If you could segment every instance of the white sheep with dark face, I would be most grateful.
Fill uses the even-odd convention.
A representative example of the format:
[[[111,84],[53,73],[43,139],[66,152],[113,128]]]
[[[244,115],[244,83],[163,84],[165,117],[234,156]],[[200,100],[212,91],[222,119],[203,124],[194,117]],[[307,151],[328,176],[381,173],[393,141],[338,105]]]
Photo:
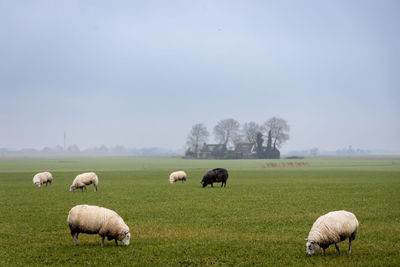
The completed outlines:
[[[97,192],[97,187],[99,182],[98,180],[98,176],[93,172],[86,172],[88,173],[84,173],[77,175],[72,184],[69,191],[73,191],[80,188],[83,191],[84,188],[86,192],[87,190],[86,185],[88,185],[93,184],[94,188],[94,191]]]
[[[172,184],[178,181],[182,181],[182,182],[186,181],[187,177],[186,173],[183,171],[174,171],[176,172],[172,172],[169,177],[169,182]]]
[[[351,242],[355,239],[358,229],[359,225],[358,221],[356,217],[353,213],[347,211],[342,210],[338,211],[333,211],[319,217],[314,223],[310,231],[307,239],[306,248],[306,253],[311,256],[318,252],[322,247],[324,256],[325,254],[325,249],[329,247],[331,244],[335,244],[336,249],[339,254],[341,254],[338,243],[348,238],[349,238],[349,255],[351,252]]]
[[[49,172],[40,172],[42,173],[37,173],[33,178],[33,184],[39,187],[43,184],[46,184],[46,187],[49,182],[51,184],[53,180],[52,174]]]
[[[119,240],[125,245],[129,245],[130,241],[130,233],[129,228],[121,217],[114,211],[103,207],[86,205],[77,205],[70,210],[67,220],[75,245],[78,245],[78,236],[80,233],[95,234],[99,234],[101,237],[101,246],[104,246],[104,242],[105,236],[109,240],[114,239],[117,246]]]

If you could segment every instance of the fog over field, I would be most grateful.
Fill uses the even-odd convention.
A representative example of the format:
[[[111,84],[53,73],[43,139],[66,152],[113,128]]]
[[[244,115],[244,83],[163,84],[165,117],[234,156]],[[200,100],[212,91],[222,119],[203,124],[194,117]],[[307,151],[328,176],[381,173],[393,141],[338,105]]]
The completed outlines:
[[[215,142],[212,129],[221,119],[232,118],[242,123],[253,121],[261,124],[273,116],[285,119],[290,127],[290,138],[282,147],[283,152],[318,148],[322,151],[332,151],[349,147],[400,154],[400,51],[400,1],[393,1],[186,1],[12,1],[0,0],[0,148],[18,149],[63,146],[66,131],[66,146],[75,145],[82,149],[104,145],[108,147],[119,145],[131,148],[157,147],[169,150],[183,150],[191,126],[199,122],[206,125],[210,134],[209,142]]]

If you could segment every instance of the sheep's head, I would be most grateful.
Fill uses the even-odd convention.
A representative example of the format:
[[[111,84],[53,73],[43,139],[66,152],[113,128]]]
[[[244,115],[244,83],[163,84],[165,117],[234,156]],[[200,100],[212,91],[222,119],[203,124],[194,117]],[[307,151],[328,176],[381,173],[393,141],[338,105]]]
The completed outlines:
[[[69,191],[71,192],[75,190],[77,188],[75,186],[71,185]]]
[[[208,178],[207,174],[205,175],[204,176],[201,182],[203,188],[207,186],[209,184],[207,182]]]
[[[126,246],[130,244],[130,234],[129,230],[127,230],[125,231],[120,234],[118,239],[125,245],[126,245]]]
[[[35,182],[35,184],[38,188],[39,187],[41,186],[40,182]]]
[[[311,256],[318,252],[320,250],[320,246],[313,240],[304,239],[307,240],[306,247],[306,253]]]

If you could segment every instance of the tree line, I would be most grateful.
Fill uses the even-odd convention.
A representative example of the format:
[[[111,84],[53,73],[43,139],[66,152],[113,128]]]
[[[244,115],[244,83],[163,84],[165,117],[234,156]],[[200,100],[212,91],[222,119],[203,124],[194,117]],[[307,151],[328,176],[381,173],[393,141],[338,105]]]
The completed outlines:
[[[281,118],[273,117],[260,124],[253,121],[244,123],[241,125],[237,120],[230,118],[219,121],[213,128],[213,133],[215,141],[228,147],[234,147],[236,144],[244,142],[255,144],[257,153],[260,157],[264,157],[263,153],[267,153],[266,150],[271,151],[276,150],[282,146],[289,138],[289,133],[290,129],[286,121]],[[210,134],[206,126],[202,123],[198,123],[193,125],[187,137],[186,143],[187,149],[195,154],[201,150],[203,144],[207,142],[210,136]]]

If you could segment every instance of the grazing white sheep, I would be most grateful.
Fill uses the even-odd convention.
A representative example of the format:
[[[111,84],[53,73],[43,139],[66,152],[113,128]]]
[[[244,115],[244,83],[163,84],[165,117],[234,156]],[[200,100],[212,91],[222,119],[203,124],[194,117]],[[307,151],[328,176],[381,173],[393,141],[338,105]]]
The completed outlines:
[[[341,254],[338,243],[349,237],[349,255],[351,252],[351,242],[355,239],[358,229],[359,225],[358,221],[356,217],[353,213],[347,211],[341,210],[339,211],[333,211],[319,217],[314,223],[310,231],[307,240],[306,247],[306,251],[308,255],[312,255],[318,252],[320,248],[323,248],[323,253],[325,256],[325,249],[329,247],[331,244],[335,244],[336,249],[339,254]]]
[[[98,179],[97,175],[93,172],[87,172],[89,173],[84,173],[77,175],[72,184],[70,187],[70,191],[73,191],[80,188],[83,192],[83,188],[87,191],[86,185],[87,185],[93,184],[94,188],[94,191],[97,192],[98,180]]]
[[[37,173],[33,178],[33,184],[34,184],[38,187],[45,183],[47,187],[48,182],[49,183],[51,184],[53,179],[52,174],[49,172],[40,172],[42,173]]]
[[[129,228],[121,217],[114,211],[103,207],[87,205],[84,205],[77,205],[70,210],[67,220],[75,245],[78,245],[78,236],[80,233],[95,234],[99,234],[101,238],[101,246],[104,246],[104,240],[106,236],[108,240],[114,239],[117,246],[119,240],[125,245],[129,245],[130,241],[130,235]]]
[[[183,171],[175,171],[170,174],[169,179],[170,183],[172,184],[178,181],[186,181],[187,177],[186,173]]]

